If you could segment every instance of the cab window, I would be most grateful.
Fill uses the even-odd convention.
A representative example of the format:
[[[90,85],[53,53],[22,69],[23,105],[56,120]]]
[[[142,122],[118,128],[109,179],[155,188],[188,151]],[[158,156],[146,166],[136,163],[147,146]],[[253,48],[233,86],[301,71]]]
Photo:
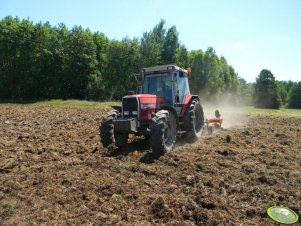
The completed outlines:
[[[184,99],[184,97],[190,93],[188,83],[187,75],[182,77],[181,78],[178,74],[176,81],[176,90],[179,97],[179,99],[178,97],[179,103],[183,103]]]

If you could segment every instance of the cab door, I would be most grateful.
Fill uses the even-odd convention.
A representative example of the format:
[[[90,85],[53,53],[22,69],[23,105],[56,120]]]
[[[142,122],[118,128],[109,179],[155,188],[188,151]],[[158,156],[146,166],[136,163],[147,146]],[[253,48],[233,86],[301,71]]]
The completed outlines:
[[[175,108],[178,114],[181,112],[183,105],[184,100],[186,96],[190,94],[190,92],[188,82],[188,75],[182,71],[179,71],[174,78],[174,84],[175,102]]]

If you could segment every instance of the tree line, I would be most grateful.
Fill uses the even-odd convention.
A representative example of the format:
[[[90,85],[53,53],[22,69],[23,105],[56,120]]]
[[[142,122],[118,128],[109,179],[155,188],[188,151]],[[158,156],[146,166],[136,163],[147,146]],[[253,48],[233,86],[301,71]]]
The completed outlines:
[[[274,76],[271,71],[264,68],[256,79],[256,83],[254,84],[253,99],[254,106],[258,108],[264,108],[279,109],[283,105],[289,108],[301,108],[301,82],[285,81],[276,81]]]
[[[96,100],[118,100],[137,85],[131,78],[130,74],[139,72],[141,68],[155,65],[175,63],[181,67],[191,69],[189,80],[192,92],[200,95],[203,100],[218,101],[226,96],[234,102],[242,102],[252,104],[254,84],[248,83],[236,73],[234,68],[228,64],[226,58],[222,56],[218,57],[212,46],[205,51],[199,50],[188,51],[184,44],[180,42],[178,31],[174,25],[167,29],[163,19],[151,30],[143,33],[141,38],[124,38],[120,40],[111,40],[102,33],[98,32],[93,32],[80,26],[75,26],[70,29],[62,23],[52,27],[48,22],[35,24],[26,18],[22,20],[8,16],[0,21],[0,99],[66,99],[70,98]],[[279,95],[284,98],[289,92],[289,85],[279,91]]]
[[[233,68],[228,65],[224,57],[219,58],[211,47],[206,52],[198,51],[188,51],[184,44],[179,41],[179,34],[175,26],[165,29],[165,23],[162,19],[152,30],[144,33],[141,38],[125,38],[120,41],[108,39],[103,33],[93,32],[80,26],[75,26],[69,30],[63,23],[53,27],[48,23],[41,23],[35,24],[27,19],[21,20],[17,18],[7,17],[0,21],[0,99],[64,98],[97,99],[101,100],[114,99],[120,99],[127,91],[135,86],[130,77],[133,72],[139,72],[140,68],[162,64],[175,63],[183,68],[191,67],[191,86],[192,92],[201,93],[207,97],[218,97],[224,92],[230,92],[236,94],[238,90],[238,77]]]

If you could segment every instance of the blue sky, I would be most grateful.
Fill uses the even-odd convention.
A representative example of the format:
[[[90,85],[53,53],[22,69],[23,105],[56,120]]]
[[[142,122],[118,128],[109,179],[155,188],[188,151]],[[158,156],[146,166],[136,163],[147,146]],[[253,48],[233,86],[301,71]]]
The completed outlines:
[[[108,38],[120,40],[127,36],[131,38],[136,37],[140,38],[143,32],[151,30],[161,19],[165,19],[167,28],[174,25],[178,28],[180,41],[190,50],[201,49],[205,51],[208,47],[213,47],[218,55],[224,55],[229,63],[233,66],[240,76],[244,78],[249,82],[254,82],[261,69],[271,70],[277,80],[286,80],[301,81],[301,0],[214,0],[208,1],[196,0],[82,0],[0,0],[0,18],[10,15],[14,17],[18,15],[19,19],[28,18],[35,22],[44,22],[48,21],[53,25],[63,22],[70,28],[75,25],[81,25],[85,28],[89,27],[91,31],[99,31],[104,33]]]

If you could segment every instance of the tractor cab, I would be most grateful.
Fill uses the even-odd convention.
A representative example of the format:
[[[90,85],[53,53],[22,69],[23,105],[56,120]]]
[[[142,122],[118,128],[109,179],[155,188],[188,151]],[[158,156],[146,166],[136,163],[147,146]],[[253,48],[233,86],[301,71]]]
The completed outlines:
[[[143,81],[142,92],[144,94],[152,94],[164,97],[164,101],[166,105],[174,106],[178,114],[181,111],[182,105],[186,96],[190,94],[188,82],[188,73],[186,70],[174,65],[163,65],[161,66],[145,68],[142,71],[142,77]]]

